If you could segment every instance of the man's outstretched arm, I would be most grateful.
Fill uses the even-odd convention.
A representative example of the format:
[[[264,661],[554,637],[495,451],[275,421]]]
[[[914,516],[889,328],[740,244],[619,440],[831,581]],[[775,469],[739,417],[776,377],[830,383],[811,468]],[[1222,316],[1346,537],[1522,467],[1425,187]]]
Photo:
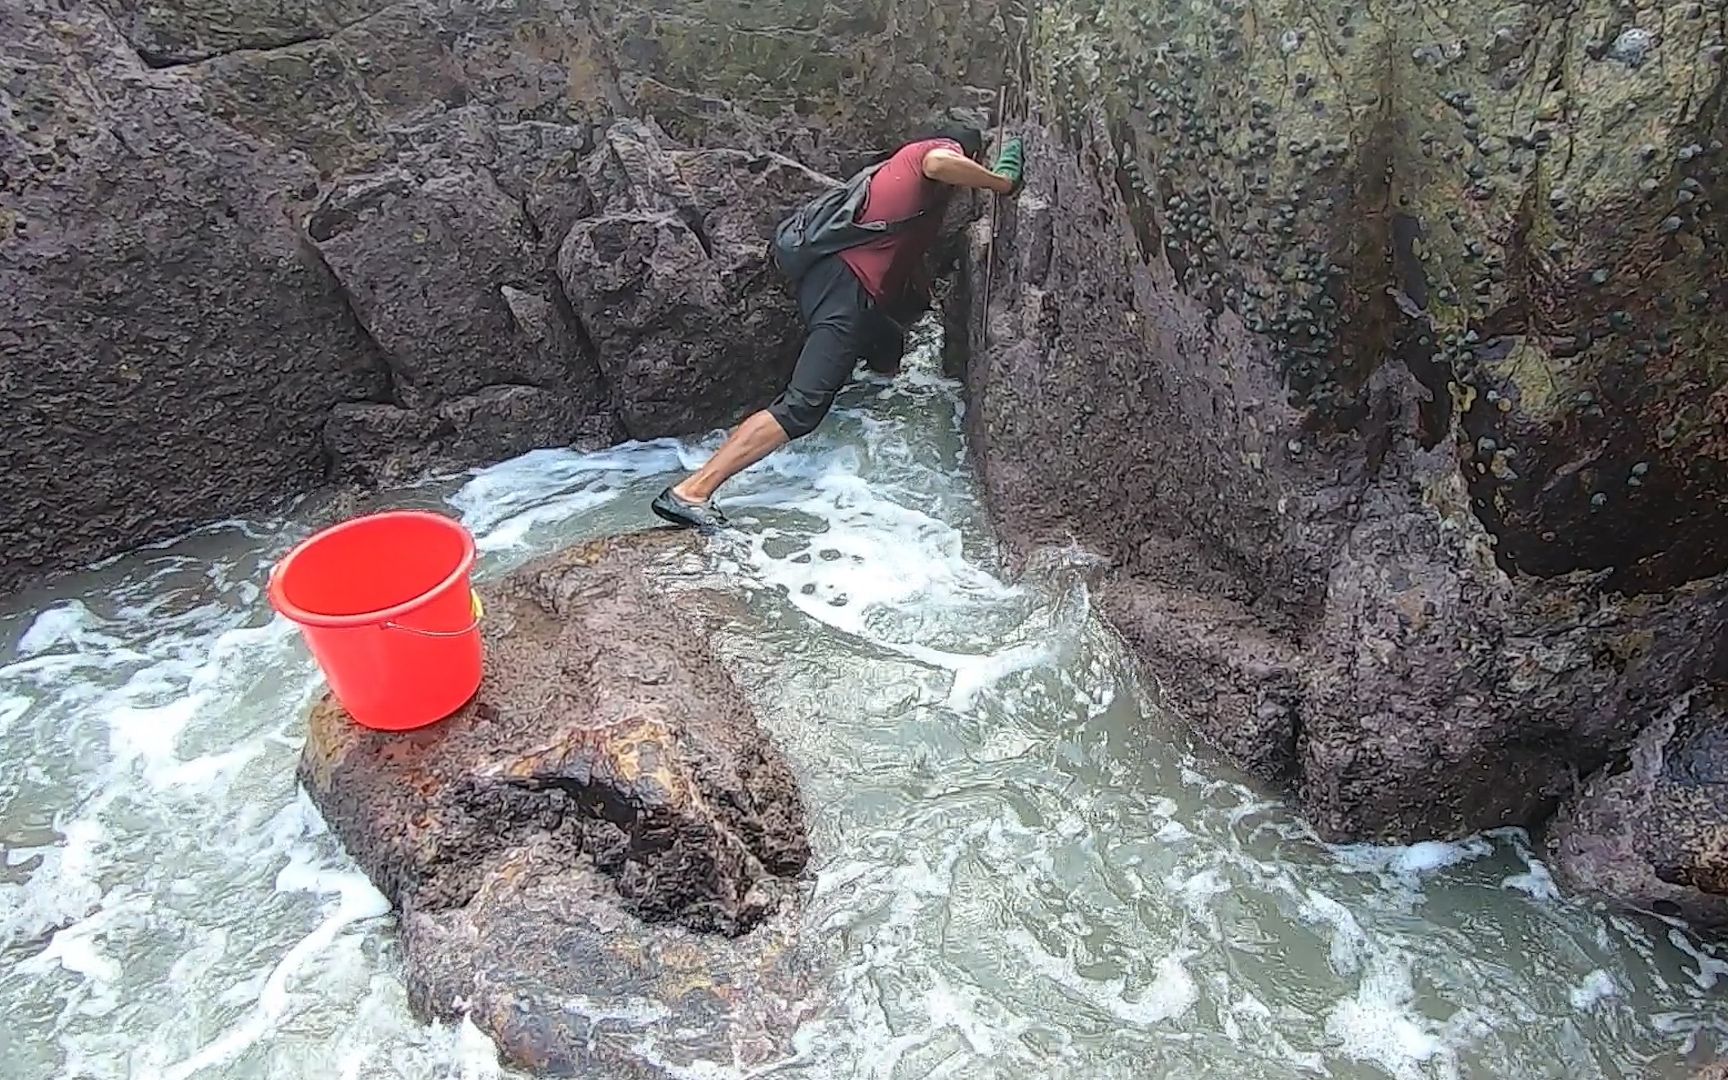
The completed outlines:
[[[1004,195],[1013,195],[1016,183],[1008,177],[995,173],[960,153],[943,148],[934,148],[924,156],[922,171],[928,179],[951,186],[987,190]]]

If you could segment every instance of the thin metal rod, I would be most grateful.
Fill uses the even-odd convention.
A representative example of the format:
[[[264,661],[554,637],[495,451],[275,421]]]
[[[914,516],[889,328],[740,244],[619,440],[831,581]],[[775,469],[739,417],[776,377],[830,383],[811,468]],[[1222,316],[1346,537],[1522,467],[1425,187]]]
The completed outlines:
[[[990,342],[990,300],[992,288],[994,264],[994,247],[997,224],[997,210],[1001,197],[992,191],[990,209],[990,237],[986,253],[986,279],[983,297],[982,323],[983,347],[988,350]],[[994,145],[999,156],[1002,151],[1002,140],[1005,132],[1006,78],[999,91],[997,138]]]

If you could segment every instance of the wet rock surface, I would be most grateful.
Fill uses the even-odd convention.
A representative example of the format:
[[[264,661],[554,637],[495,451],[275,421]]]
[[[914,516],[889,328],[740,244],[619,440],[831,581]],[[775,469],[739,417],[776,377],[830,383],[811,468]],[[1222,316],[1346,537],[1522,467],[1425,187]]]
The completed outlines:
[[[334,407],[322,433],[333,480],[371,487],[408,482],[457,462],[499,461],[541,447],[568,445],[587,451],[616,443],[619,430],[614,417],[583,413],[567,396],[531,385],[495,386],[418,411],[385,404],[345,404]]]
[[[334,832],[400,914],[411,1000],[427,1016],[458,1017],[468,1010],[515,1064],[564,1075],[660,1076],[651,1053],[598,1031],[598,1021],[620,1009],[676,1018],[684,1041],[727,1059],[770,1054],[789,1030],[800,977],[790,918],[809,851],[796,779],[758,724],[741,690],[711,652],[706,634],[718,602],[678,584],[679,560],[699,558],[688,534],[659,531],[585,543],[524,566],[482,592],[486,605],[487,674],[476,699],[459,714],[417,733],[377,734],[359,728],[328,698],[313,709],[299,776]]]
[[[1447,6],[1397,5],[1105,5],[1075,0],[1042,8],[1034,31],[1032,188],[1001,210],[992,275],[984,226],[973,234],[951,330],[971,401],[968,423],[996,520],[1020,549],[1075,540],[1113,560],[1101,606],[1201,733],[1263,778],[1290,789],[1328,837],[1408,839],[1537,822],[1674,707],[1728,678],[1723,642],[1728,490],[1721,463],[1724,195],[1728,26],[1710,5]],[[1703,785],[1688,819],[1707,822],[1723,792]]]
[[[880,0],[843,11],[826,4],[749,5],[530,2],[501,6],[454,0],[261,5],[249,0],[154,3],[2,0],[0,19],[0,417],[12,437],[0,451],[13,496],[0,503],[0,589],[333,481],[370,482],[481,462],[527,447],[705,430],[765,401],[784,366],[783,298],[755,228],[778,217],[814,180],[779,153],[832,173],[949,107],[977,107],[1000,80],[1006,24],[994,0],[933,8],[908,0]],[[565,293],[559,254],[576,223],[598,214],[614,236],[623,213],[670,214],[667,253],[696,279],[677,301],[688,325]],[[618,120],[655,148],[645,171],[589,164]],[[625,281],[652,276],[615,252],[583,255],[571,264]],[[711,350],[712,328],[741,324],[762,347]],[[635,339],[652,331],[680,361],[657,363]],[[616,188],[680,177],[686,187]],[[734,152],[676,157],[694,147]]]
[[[796,302],[767,251],[767,240],[783,213],[836,182],[777,153],[724,150],[669,151],[648,125],[626,122],[613,127],[585,172],[596,210],[570,228],[557,254],[557,274],[576,314],[588,328],[598,364],[617,401],[620,421],[630,436],[644,438],[705,429],[733,419],[740,403],[766,404],[785,384],[803,338]]]
[[[0,359],[0,466],[9,482],[0,513],[0,589],[38,571],[85,561],[323,481],[320,430],[332,407],[382,395],[386,376],[374,349],[349,316],[338,284],[308,251],[291,219],[292,194],[317,182],[311,167],[224,127],[181,91],[141,66],[113,25],[94,11],[7,0],[0,14]]]
[[[1728,697],[1719,689],[1683,697],[1636,737],[1623,763],[1603,770],[1562,806],[1553,823],[1552,842],[1558,871],[1571,885],[1622,899],[1646,911],[1684,918],[1698,926],[1728,927]]]

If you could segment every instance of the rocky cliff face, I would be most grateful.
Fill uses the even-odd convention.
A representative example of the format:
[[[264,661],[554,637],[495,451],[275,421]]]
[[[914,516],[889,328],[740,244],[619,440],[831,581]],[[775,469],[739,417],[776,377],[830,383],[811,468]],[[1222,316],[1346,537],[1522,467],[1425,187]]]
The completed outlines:
[[[0,0],[0,423],[9,497],[0,503],[0,588],[334,480],[387,481],[429,468],[487,461],[539,446],[704,430],[766,400],[788,360],[782,301],[755,232],[824,180],[809,168],[833,171],[938,111],[985,102],[1000,79],[1006,24],[992,0],[943,5],[885,0],[840,9],[817,3],[776,4],[425,0],[300,3]],[[643,281],[638,256],[652,249],[660,277]]]
[[[1728,677],[1728,477],[1724,477],[1724,243],[1728,239],[1728,28],[1720,5],[1045,4],[1037,20],[1044,118],[1037,183],[1004,213],[988,315],[978,305],[954,315],[975,408],[970,414],[993,505],[1006,531],[1024,543],[1072,537],[1113,557],[1104,606],[1173,702],[1208,737],[1267,780],[1290,787],[1325,834],[1407,838],[1540,821],[1592,771],[1615,764],[1641,733]],[[1690,861],[1725,835],[1651,852],[1658,875],[1671,882],[1711,881]],[[1710,769],[1663,771],[1664,784],[1691,786],[1694,801],[1728,803]],[[975,235],[967,273],[972,297],[987,277],[985,236]],[[1575,863],[1575,879],[1600,884],[1600,875]]]

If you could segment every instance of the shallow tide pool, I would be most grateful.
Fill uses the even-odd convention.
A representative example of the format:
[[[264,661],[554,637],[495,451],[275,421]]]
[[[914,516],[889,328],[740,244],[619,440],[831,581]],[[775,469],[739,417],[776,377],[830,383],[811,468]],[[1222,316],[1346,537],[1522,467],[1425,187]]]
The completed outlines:
[[[677,1076],[838,1078],[1677,1077],[1728,1049],[1727,963],[1678,927],[1617,916],[1561,894],[1521,833],[1398,848],[1323,846],[1288,808],[1185,737],[1091,612],[1079,553],[1052,553],[1016,580],[1003,573],[964,457],[958,387],[934,374],[935,341],[926,340],[907,375],[854,385],[822,430],[741,477],[723,496],[740,530],[720,542],[712,582],[746,601],[721,645],[804,782],[818,857],[804,924],[816,969],[809,1018],[781,1059],[748,1068],[679,1051],[657,1014],[616,1007],[591,1022]],[[407,1012],[388,907],[331,840],[292,780],[307,707],[320,683],[293,629],[270,613],[261,588],[271,562],[310,531],[311,504],[280,517],[216,525],[0,606],[0,1063],[15,1078],[474,1078],[504,1075],[487,1040],[469,1025],[422,1025]],[[458,514],[479,538],[485,577],[577,539],[651,526],[646,500],[717,445],[718,438],[640,443],[591,454],[548,450],[388,498]]]

